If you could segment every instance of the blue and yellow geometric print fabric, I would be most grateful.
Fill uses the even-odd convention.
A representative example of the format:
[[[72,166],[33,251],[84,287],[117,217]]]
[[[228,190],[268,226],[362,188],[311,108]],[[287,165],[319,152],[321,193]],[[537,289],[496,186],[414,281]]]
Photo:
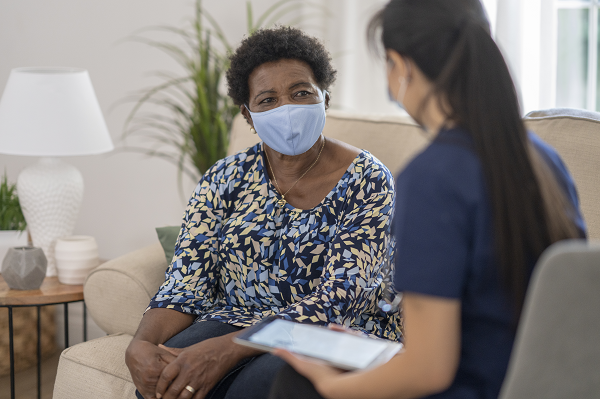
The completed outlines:
[[[281,318],[306,323],[322,324],[337,323],[361,330],[371,335],[396,340],[401,339],[401,322],[398,314],[388,315],[379,311],[377,304],[389,287],[385,252],[393,247],[389,234],[395,199],[394,181],[388,169],[366,150],[357,156],[337,185],[317,207],[302,211],[288,204],[282,209],[276,204],[280,198],[265,172],[261,142],[255,146],[219,161],[205,174],[197,186],[186,209],[173,260],[166,273],[166,279],[151,302],[149,308],[167,308],[198,316],[198,320],[212,320],[247,327],[267,316],[278,314]]]

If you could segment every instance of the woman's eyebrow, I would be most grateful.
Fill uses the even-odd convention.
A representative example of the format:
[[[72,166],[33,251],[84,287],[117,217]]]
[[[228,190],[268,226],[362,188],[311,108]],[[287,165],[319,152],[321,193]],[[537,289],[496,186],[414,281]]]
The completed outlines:
[[[290,90],[295,88],[299,86],[308,86],[312,88],[314,86],[309,82],[301,81],[303,82],[299,82],[292,84],[289,88]]]
[[[276,90],[274,89],[268,89],[270,90],[265,90],[258,93],[254,98],[254,100],[255,100],[260,96],[267,93],[276,93]]]

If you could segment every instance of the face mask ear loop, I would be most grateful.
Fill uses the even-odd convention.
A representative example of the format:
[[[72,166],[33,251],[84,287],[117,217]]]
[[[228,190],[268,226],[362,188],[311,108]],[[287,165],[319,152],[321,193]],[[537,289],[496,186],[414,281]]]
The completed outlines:
[[[404,98],[406,93],[407,85],[407,79],[403,76],[399,78],[400,87],[396,96],[396,100],[401,104],[404,104]]]
[[[250,132],[253,134],[257,134],[257,132],[253,126],[250,127]],[[248,105],[244,103],[245,104],[243,104],[246,109],[249,113],[251,112]],[[248,119],[247,122],[249,123]]]
[[[324,89],[320,89],[319,87],[319,89],[321,92],[323,98],[322,102],[323,102],[325,106],[326,104],[326,95],[330,93],[326,90]]]
[[[407,63],[408,75],[408,79],[403,76],[399,77],[400,86],[397,94],[396,99],[399,103],[404,104],[404,99],[410,79],[411,72],[410,68],[410,64]]]

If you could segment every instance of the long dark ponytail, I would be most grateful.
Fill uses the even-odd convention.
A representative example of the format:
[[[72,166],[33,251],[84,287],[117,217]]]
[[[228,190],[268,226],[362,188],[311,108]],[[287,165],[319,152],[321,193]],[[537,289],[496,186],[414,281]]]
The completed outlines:
[[[577,229],[568,216],[569,204],[550,169],[531,146],[520,113],[518,98],[509,70],[500,51],[489,33],[489,26],[479,0],[393,0],[370,21],[368,34],[371,46],[377,46],[380,34],[383,47],[395,51],[414,62],[434,84],[434,94],[449,105],[447,119],[468,130],[472,137],[475,149],[482,163],[491,202],[494,226],[495,246],[501,277],[512,299],[517,317],[520,312],[527,286],[531,263],[551,244],[562,239],[578,237]],[[443,103],[439,109],[448,109]]]

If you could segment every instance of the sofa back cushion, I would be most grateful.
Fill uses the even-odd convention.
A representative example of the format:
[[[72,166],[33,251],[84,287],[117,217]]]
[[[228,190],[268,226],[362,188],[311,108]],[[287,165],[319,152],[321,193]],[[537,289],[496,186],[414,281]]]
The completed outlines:
[[[588,230],[588,238],[593,239],[600,239],[600,113],[575,109],[557,108],[553,109],[531,112],[524,118],[527,127],[556,149],[561,156],[572,175],[577,185],[581,207]]]
[[[388,167],[394,175],[428,143],[426,133],[421,129],[407,116],[376,116],[351,114],[339,111],[329,110],[327,114],[327,121],[323,132],[325,136],[339,140],[370,152]],[[261,140],[257,135],[250,133],[249,126],[240,113],[236,118],[233,125],[229,149],[229,155],[254,145]]]
[[[600,239],[600,114],[582,110],[558,108],[532,112],[524,118],[527,127],[535,132],[559,152],[570,171],[577,185],[583,214],[588,228],[589,238]],[[374,116],[351,114],[330,109],[324,131],[326,136],[340,140],[370,152],[379,159],[396,175],[429,141],[426,135],[409,117],[395,116]],[[229,154],[237,152],[257,143],[260,139],[257,135],[250,133],[249,126],[240,114],[234,122],[229,150]]]

